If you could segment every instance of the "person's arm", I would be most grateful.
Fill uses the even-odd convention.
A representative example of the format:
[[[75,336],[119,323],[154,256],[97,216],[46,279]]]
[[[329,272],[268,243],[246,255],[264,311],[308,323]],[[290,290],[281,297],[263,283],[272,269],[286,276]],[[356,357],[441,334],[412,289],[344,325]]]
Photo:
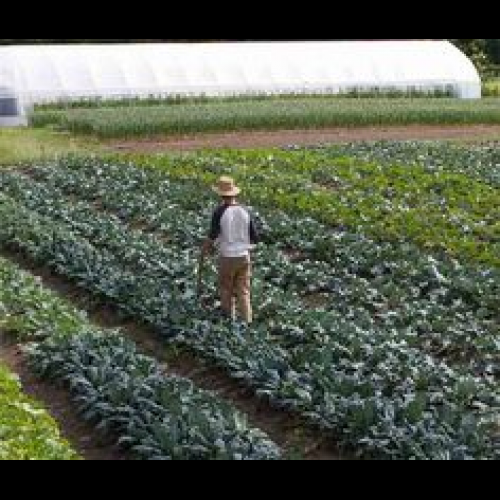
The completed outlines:
[[[203,243],[202,248],[202,252],[204,256],[207,256],[213,253],[214,251],[215,246],[215,242],[209,238],[207,238]]]
[[[213,252],[216,240],[220,237],[221,231],[221,221],[224,211],[223,207],[221,207],[215,211],[212,218],[211,225],[208,237],[204,242],[202,248],[204,255],[208,255]]]
[[[255,220],[255,219],[252,214],[250,217],[250,241],[252,245],[256,245],[260,242],[260,238],[259,234]]]

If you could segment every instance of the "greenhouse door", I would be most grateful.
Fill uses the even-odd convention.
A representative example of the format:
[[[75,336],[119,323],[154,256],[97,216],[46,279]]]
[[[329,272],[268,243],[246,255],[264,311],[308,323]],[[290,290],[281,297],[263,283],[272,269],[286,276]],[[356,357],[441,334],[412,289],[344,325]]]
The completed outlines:
[[[18,126],[25,125],[25,119],[21,115],[18,101],[16,97],[8,96],[0,96],[0,127],[13,126]]]

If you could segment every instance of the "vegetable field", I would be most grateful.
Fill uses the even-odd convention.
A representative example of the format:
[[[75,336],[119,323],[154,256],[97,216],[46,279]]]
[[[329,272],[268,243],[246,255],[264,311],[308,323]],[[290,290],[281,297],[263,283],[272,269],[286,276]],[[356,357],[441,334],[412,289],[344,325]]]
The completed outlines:
[[[0,246],[66,278],[104,304],[112,304],[124,318],[152,327],[167,345],[183,346],[224,371],[276,407],[301,416],[346,453],[366,459],[500,459],[499,321],[500,313],[500,151],[496,145],[463,147],[437,144],[383,144],[323,148],[211,153],[134,158],[135,165],[92,159],[72,158],[0,173]],[[246,425],[244,417],[212,394],[202,392],[186,380],[166,377],[155,360],[140,355],[119,333],[109,336],[90,326],[86,319],[37,287],[25,274],[4,270],[0,304],[8,311],[34,309],[36,315],[3,314],[9,324],[3,329],[37,342],[29,351],[35,370],[45,377],[67,381],[84,416],[112,434],[141,458],[280,458],[280,450],[262,433]],[[234,175],[244,187],[246,201],[254,207],[264,239],[255,257],[254,295],[257,322],[250,329],[230,323],[217,315],[216,266],[207,273],[203,308],[196,299],[196,271],[199,244],[204,237],[215,201],[208,187],[222,174]],[[19,293],[8,294],[13,285]]]
[[[480,101],[464,101],[448,98],[371,98],[355,99],[351,98],[291,97],[285,99],[209,101],[173,104],[141,105],[135,104],[119,106],[113,105],[98,107],[77,107],[64,110],[50,109],[41,109],[34,112],[30,122],[36,127],[54,127],[77,134],[86,134],[103,138],[149,137],[153,135],[176,135],[209,132],[248,130],[301,129],[307,128],[376,126],[405,125],[449,125],[500,124],[499,98],[486,98]]]

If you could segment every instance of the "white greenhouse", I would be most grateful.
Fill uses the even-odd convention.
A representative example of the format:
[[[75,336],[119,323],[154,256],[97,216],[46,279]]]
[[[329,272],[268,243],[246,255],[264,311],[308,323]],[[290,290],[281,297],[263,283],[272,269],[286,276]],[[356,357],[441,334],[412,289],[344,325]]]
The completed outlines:
[[[7,46],[0,47],[0,125],[17,125],[25,123],[28,110],[37,103],[92,98],[162,97],[173,96],[318,93],[331,94],[355,90],[448,91],[461,98],[481,98],[481,80],[472,62],[448,41],[366,41],[362,42],[302,42],[181,44]]]

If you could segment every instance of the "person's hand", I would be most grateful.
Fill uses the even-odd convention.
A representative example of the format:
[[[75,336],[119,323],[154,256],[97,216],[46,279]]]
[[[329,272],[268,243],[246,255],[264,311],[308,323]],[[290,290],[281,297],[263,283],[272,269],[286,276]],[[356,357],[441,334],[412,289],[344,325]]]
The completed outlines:
[[[202,253],[204,257],[210,256],[213,253],[214,249],[214,243],[210,240],[206,240],[203,244],[202,249]]]

